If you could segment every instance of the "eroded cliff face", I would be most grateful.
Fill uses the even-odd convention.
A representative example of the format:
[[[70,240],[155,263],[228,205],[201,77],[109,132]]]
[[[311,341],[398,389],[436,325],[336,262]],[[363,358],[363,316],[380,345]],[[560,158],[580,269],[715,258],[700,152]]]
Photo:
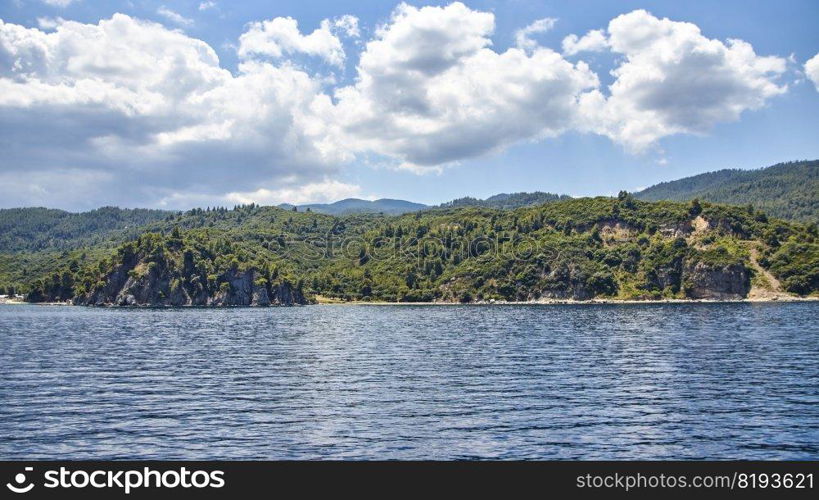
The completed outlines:
[[[683,272],[684,289],[686,297],[695,299],[734,300],[746,298],[751,288],[751,278],[750,271],[744,265],[736,264],[721,266],[708,265],[701,262],[687,264]]]
[[[694,299],[719,300],[738,300],[747,298],[751,288],[751,271],[743,264],[734,264],[719,266],[696,261],[686,261],[666,268],[658,268],[651,271],[649,278],[660,290],[668,288],[675,292],[681,289],[685,298]],[[616,284],[599,284],[570,268],[561,279],[542,291],[539,297],[529,297],[535,299],[540,298],[559,299],[588,300],[601,295],[601,291],[612,294],[616,291]]]
[[[260,306],[305,304],[309,302],[295,286],[286,281],[270,284],[257,269],[242,270],[232,269],[216,277],[213,283],[207,283],[201,276],[184,274],[163,266],[132,262],[118,265],[106,278],[103,285],[87,293],[74,298],[74,303],[79,305],[148,306]]]
[[[577,266],[570,263],[562,263],[555,266],[546,273],[542,281],[541,290],[533,294],[529,299],[560,299],[587,300],[593,298],[597,292],[588,285],[588,275]]]
[[[663,266],[659,266],[649,270],[645,273],[646,281],[646,285],[652,289],[661,290],[670,289],[676,294],[680,289],[682,280],[683,268],[682,259],[678,259]]]
[[[594,199],[555,211],[546,206],[528,213],[466,212],[455,215],[444,212],[418,218],[395,220],[374,233],[374,241],[407,242],[406,235],[429,235],[445,249],[429,252],[416,242],[407,243],[407,252],[384,255],[387,266],[370,257],[353,259],[326,251],[308,266],[306,248],[293,246],[293,261],[283,260],[281,234],[291,230],[303,235],[313,230],[304,220],[297,228],[288,221],[274,239],[272,231],[250,232],[234,242],[231,233],[208,229],[173,230],[169,233],[146,233],[120,246],[113,254],[81,266],[75,265],[36,282],[27,301],[73,301],[77,304],[179,306],[238,306],[306,303],[298,283],[309,282],[311,293],[339,300],[376,300],[410,302],[438,301],[449,302],[588,300],[735,300],[749,297],[751,276],[770,271],[769,281],[783,280],[782,289],[808,293],[816,288],[803,255],[811,253],[816,235],[778,224],[767,224],[745,209],[717,207],[704,212],[668,203],[650,205]],[[470,242],[482,241],[492,234],[491,251],[476,251]],[[757,262],[751,257],[752,251],[762,252]],[[531,253],[518,255],[517,250],[531,248]],[[339,220],[331,231],[343,225]]]

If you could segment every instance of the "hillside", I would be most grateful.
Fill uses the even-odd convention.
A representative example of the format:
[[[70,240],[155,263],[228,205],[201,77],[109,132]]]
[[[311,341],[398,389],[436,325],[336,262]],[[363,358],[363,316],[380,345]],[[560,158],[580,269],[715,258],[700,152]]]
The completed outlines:
[[[538,205],[545,203],[570,199],[570,196],[537,191],[537,192],[502,193],[483,199],[479,199],[471,197],[463,197],[440,205],[441,208],[480,207],[503,209],[513,209],[523,207]]]
[[[70,300],[77,304],[166,305],[255,305],[301,303],[326,300],[471,302],[478,301],[586,300],[591,298],[630,299],[690,298],[731,299],[747,297],[753,290],[775,287],[758,269],[763,269],[782,285],[775,293],[811,294],[819,291],[819,246],[815,227],[780,221],[750,209],[702,203],[642,202],[623,192],[618,198],[571,199],[511,210],[476,207],[431,210],[394,217],[361,214],[341,217],[251,205],[228,210],[194,210],[144,226],[142,235],[113,249],[90,247],[67,252],[39,274],[18,275],[17,287],[33,301]]]
[[[504,209],[512,209],[569,199],[569,196],[543,192],[519,192],[517,193],[502,193],[483,199],[468,197],[459,198],[436,206],[432,206],[396,199],[380,199],[372,201],[353,198],[342,200],[327,204],[309,204],[296,206],[301,211],[310,211],[319,213],[339,216],[343,215],[373,213],[371,214],[401,215],[429,209],[448,208],[478,207]],[[285,209],[292,209],[294,205],[285,203],[278,206]]]
[[[353,198],[349,198],[331,203],[323,204],[314,204],[298,205],[298,209],[304,211],[309,211],[332,215],[346,215],[356,213],[372,213],[376,214],[381,213],[388,215],[400,215],[406,213],[414,212],[428,208],[426,205],[403,200],[391,199],[365,200]],[[294,205],[290,204],[282,204],[278,207],[286,209],[292,209]]]
[[[113,237],[116,244],[126,237],[138,234],[137,228],[173,216],[174,212],[144,209],[122,209],[114,207],[105,207],[82,213],[73,213],[61,210],[34,207],[28,208],[0,209],[0,253],[11,253],[27,251],[62,250],[101,244]]]
[[[698,175],[655,185],[635,194],[636,198],[649,201],[667,200],[674,201],[686,201],[696,199],[718,203],[741,205],[751,205],[755,208],[775,217],[806,222],[819,222],[819,160],[783,163],[757,170],[728,169]]]

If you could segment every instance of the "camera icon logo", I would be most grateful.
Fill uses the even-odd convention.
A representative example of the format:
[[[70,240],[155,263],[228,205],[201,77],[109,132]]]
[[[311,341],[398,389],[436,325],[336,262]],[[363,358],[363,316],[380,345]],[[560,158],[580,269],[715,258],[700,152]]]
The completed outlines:
[[[25,484],[27,480],[26,473],[17,473],[14,478],[16,484],[8,483],[6,485],[8,489],[15,493],[26,493],[32,490],[36,486],[32,483]],[[33,467],[25,467],[25,472],[33,472]]]

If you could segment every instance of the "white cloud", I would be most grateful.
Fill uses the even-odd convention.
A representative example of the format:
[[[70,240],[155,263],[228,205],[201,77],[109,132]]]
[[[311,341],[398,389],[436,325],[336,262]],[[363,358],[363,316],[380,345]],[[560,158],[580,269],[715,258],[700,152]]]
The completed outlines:
[[[282,203],[300,204],[333,202],[342,199],[354,197],[362,198],[360,186],[328,179],[322,181],[294,187],[274,189],[263,188],[248,192],[236,192],[228,193],[225,197],[226,202],[244,204],[255,203],[265,205],[274,205]]]
[[[331,114],[332,103],[315,78],[287,63],[276,66],[255,60],[241,63],[235,76],[220,67],[216,53],[205,43],[157,24],[118,14],[95,25],[66,21],[50,33],[0,21],[0,158],[6,172],[29,175],[58,169],[83,173],[83,178],[92,178],[91,171],[114,176],[114,180],[98,188],[97,199],[118,203],[140,200],[144,206],[173,193],[198,193],[213,197],[229,191],[248,191],[269,185],[309,183],[338,171],[338,166],[351,158],[324,117]],[[16,196],[7,185],[0,188],[2,196]]]
[[[198,10],[202,11],[211,9],[216,7],[217,3],[214,1],[204,1],[199,3]]]
[[[229,206],[239,204],[277,205],[282,203],[301,204],[332,202],[347,198],[375,199],[375,197],[363,195],[360,186],[326,178],[313,182],[305,184],[279,185],[275,187],[263,187],[248,191],[237,191],[215,194],[196,192],[172,192],[153,203],[158,207],[166,209],[186,209],[192,207],[219,206]]]
[[[63,8],[68,6],[78,1],[79,0],[42,0],[42,2],[50,6]]]
[[[809,79],[813,82],[816,87],[817,91],[819,91],[819,52],[814,57],[807,61],[804,66],[805,73]]]
[[[359,21],[357,17],[350,15],[344,15],[337,18],[332,21],[333,26],[343,31],[346,36],[356,38],[360,36]]]
[[[174,23],[183,26],[189,26],[193,25],[194,21],[181,15],[174,11],[164,6],[160,6],[157,10],[157,14]]]
[[[495,17],[490,13],[475,11],[458,2],[445,7],[414,7],[402,3],[361,53],[356,84],[337,90],[336,122],[343,124],[351,145],[359,151],[390,157],[401,166],[418,172],[501,149],[517,142],[556,136],[570,129],[603,134],[638,154],[665,136],[682,133],[704,134],[717,123],[737,120],[743,111],[761,108],[769,98],[787,90],[774,81],[786,68],[782,58],[757,56],[748,43],[732,39],[726,43],[704,37],[695,25],[656,18],[641,10],[612,19],[607,31],[592,31],[582,38],[563,41],[568,52],[606,48],[624,56],[612,72],[616,80],[605,93],[596,76],[582,60],[574,65],[559,54],[534,42],[528,35],[550,29],[555,20],[540,20],[517,32],[518,46],[499,53],[491,49]]]
[[[563,53],[570,56],[575,55],[581,52],[598,52],[608,49],[608,42],[605,33],[601,30],[592,30],[579,39],[575,34],[569,35],[563,39],[562,44]]]
[[[341,168],[355,158],[424,173],[524,141],[540,140],[573,131],[601,134],[637,153],[656,146],[661,138],[680,133],[704,134],[715,124],[739,119],[742,112],[759,108],[787,89],[776,81],[786,69],[785,58],[758,56],[748,42],[707,39],[694,24],[657,18],[642,10],[614,18],[605,29],[562,40],[565,55],[607,48],[617,57],[611,86],[601,89],[598,77],[583,60],[573,63],[552,49],[541,46],[530,35],[548,30],[555,20],[541,19],[518,31],[518,46],[502,51],[493,49],[494,15],[454,3],[444,7],[414,7],[402,3],[361,48],[354,81],[339,87],[330,74],[312,73],[290,59],[302,53],[341,67],[346,60],[341,38],[361,36],[357,17],[347,16],[324,20],[311,34],[302,34],[295,19],[281,18],[250,24],[239,39],[240,64],[234,73],[224,69],[212,47],[177,30],[118,14],[94,24],[43,18],[37,21],[44,31],[0,21],[0,194],[4,204],[109,204],[174,206],[244,200],[306,202],[361,195],[358,187],[335,180]],[[805,64],[805,73],[817,80],[819,54]],[[84,186],[74,189],[74,178]]]
[[[390,22],[378,30],[374,39],[368,42],[360,58],[357,84],[336,91],[339,104],[336,109],[338,122],[343,124],[350,141],[358,150],[391,157],[404,167],[417,171],[497,150],[517,141],[555,135],[572,127],[579,94],[598,85],[597,78],[584,63],[572,64],[550,49],[534,47],[529,51],[513,48],[501,53],[489,49],[495,18],[491,13],[474,11],[459,2],[445,7],[413,7],[402,3],[394,12]]]
[[[301,53],[322,58],[331,65],[340,66],[344,64],[345,54],[341,41],[333,31],[336,27],[348,34],[352,33],[357,35],[358,31],[357,18],[350,16],[345,16],[333,22],[327,19],[323,20],[318,28],[308,35],[302,35],[298,27],[298,23],[295,19],[288,17],[279,17],[269,20],[251,23],[247,31],[240,36],[238,54],[241,58],[245,59],[261,55],[276,58],[281,58],[287,55]]]
[[[538,43],[531,39],[531,35],[548,32],[552,29],[557,21],[555,18],[544,18],[535,21],[526,27],[519,30],[515,33],[516,47],[523,49],[531,50],[536,48]]]
[[[583,97],[583,110],[589,129],[608,136],[635,152],[643,151],[662,137],[681,133],[700,134],[708,132],[716,123],[736,121],[744,111],[757,109],[765,105],[769,98],[784,93],[788,87],[777,84],[776,79],[786,71],[786,60],[782,58],[757,56],[749,43],[732,39],[724,43],[718,40],[706,38],[695,24],[656,18],[646,11],[640,10],[614,18],[608,25],[608,43],[614,53],[623,55],[624,59],[611,73],[616,78],[607,97],[595,92]]]
[[[45,17],[37,17],[37,23],[40,29],[47,30],[53,30],[65,21],[60,17],[55,18]]]

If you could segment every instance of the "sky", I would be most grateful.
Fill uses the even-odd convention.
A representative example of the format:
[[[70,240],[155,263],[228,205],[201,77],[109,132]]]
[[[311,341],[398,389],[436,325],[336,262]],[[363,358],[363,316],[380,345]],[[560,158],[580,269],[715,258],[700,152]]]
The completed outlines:
[[[398,198],[435,205],[462,196],[487,197],[501,192],[546,191],[576,196],[609,195],[720,168],[758,168],[784,161],[819,158],[819,1],[541,1],[392,2],[378,1],[181,1],[7,0],[0,4],[0,207],[41,206],[79,211],[106,205],[176,209],[219,205],[327,202],[347,198]]]

